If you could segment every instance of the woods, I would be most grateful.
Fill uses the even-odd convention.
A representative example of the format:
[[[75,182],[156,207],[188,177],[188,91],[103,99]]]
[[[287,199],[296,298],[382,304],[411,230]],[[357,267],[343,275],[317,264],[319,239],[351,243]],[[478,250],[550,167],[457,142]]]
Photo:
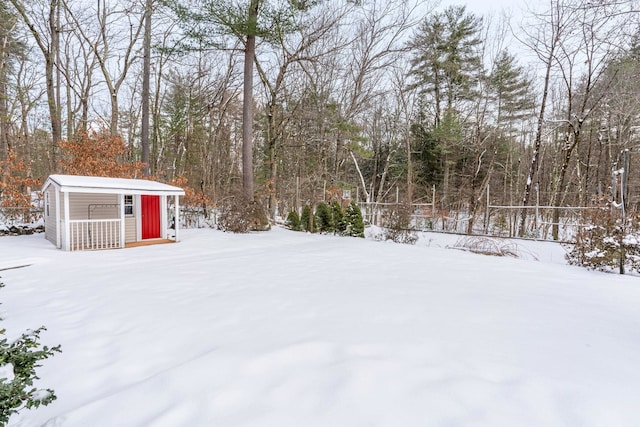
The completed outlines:
[[[638,43],[639,10],[635,1],[550,0],[524,12],[519,23],[502,16],[478,16],[462,6],[437,7],[436,3],[370,0],[360,2],[240,1],[201,0],[196,2],[119,0],[90,3],[68,0],[34,1],[13,0],[0,4],[0,157],[3,185],[14,175],[25,182],[18,187],[26,194],[47,176],[68,169],[73,147],[87,149],[93,137],[119,145],[109,153],[116,163],[135,176],[149,175],[168,182],[179,178],[213,208],[241,192],[260,203],[271,219],[319,202],[332,203],[345,189],[357,202],[417,204],[432,203],[432,212],[462,216],[467,233],[502,225],[510,235],[529,236],[543,206],[549,234],[557,240],[568,207],[586,207],[603,195],[619,202],[621,194],[612,172],[621,168],[624,150],[630,150],[624,199],[632,212],[640,201],[640,160],[637,128],[640,120],[640,50]],[[4,206],[17,195],[3,191],[0,195]]]

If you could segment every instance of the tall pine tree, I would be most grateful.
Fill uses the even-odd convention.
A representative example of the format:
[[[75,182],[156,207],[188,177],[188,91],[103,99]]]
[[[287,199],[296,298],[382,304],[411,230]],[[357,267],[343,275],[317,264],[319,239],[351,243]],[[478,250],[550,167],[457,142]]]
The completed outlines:
[[[496,109],[496,122],[499,128],[505,131],[507,134],[511,132],[514,122],[533,115],[534,101],[531,79],[527,78],[522,67],[517,65],[515,57],[504,50],[498,56],[494,64],[494,67],[489,77],[489,82],[492,94],[495,99]]]
[[[444,111],[456,108],[457,101],[473,99],[477,94],[476,89],[477,82],[482,75],[482,62],[477,47],[481,44],[480,33],[483,20],[466,11],[465,6],[450,6],[443,12],[429,16],[421,25],[410,44],[413,53],[411,73],[414,77],[416,87],[433,98],[434,110],[434,126],[439,125]]]

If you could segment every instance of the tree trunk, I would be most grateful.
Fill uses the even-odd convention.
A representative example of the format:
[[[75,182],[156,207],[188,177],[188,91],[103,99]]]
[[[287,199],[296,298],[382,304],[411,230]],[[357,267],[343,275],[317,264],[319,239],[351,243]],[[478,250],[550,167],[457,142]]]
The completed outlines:
[[[7,70],[9,63],[9,52],[11,41],[10,37],[15,29],[16,25],[14,21],[12,27],[7,29],[5,34],[0,35],[0,160],[4,160],[8,158],[9,142],[9,129],[10,123],[9,119],[8,104],[7,81],[8,75]]]
[[[81,104],[81,118],[80,122],[79,127],[83,132],[87,130],[88,126],[89,108],[89,100],[91,95],[92,81],[92,76],[88,69],[87,83],[82,93]]]
[[[9,117],[7,103],[7,92],[6,75],[3,64],[1,62],[0,65],[0,160],[6,160],[8,156],[9,144]],[[0,62],[4,60],[4,58],[0,58]],[[0,55],[2,55],[2,51],[0,51]]]
[[[554,199],[555,201],[554,206],[557,208],[553,210],[552,221],[552,240],[558,240],[559,236],[560,209],[557,209],[561,206],[563,198],[561,193],[565,190],[566,176],[573,150],[578,142],[578,134],[574,134],[574,143],[565,145],[563,160],[559,176],[558,185],[555,192]]]
[[[449,190],[450,172],[450,163],[448,158],[448,154],[444,154],[444,160],[443,179],[442,188],[441,207],[444,209],[448,209],[449,200],[448,197]]]
[[[143,72],[142,91],[141,95],[142,99],[141,126],[141,162],[144,163],[143,172],[143,176],[148,176],[150,172],[150,149],[149,136],[150,114],[150,71],[151,39],[151,26],[152,0],[146,0],[145,11],[144,34],[143,45]]]
[[[56,167],[55,153],[57,150],[57,145],[62,139],[62,128],[59,104],[57,103],[58,97],[55,85],[55,78],[54,74],[55,62],[58,55],[59,45],[59,30],[56,25],[56,12],[58,8],[58,0],[52,0],[50,4],[49,15],[49,23],[51,35],[51,43],[47,52],[45,52],[45,62],[46,90],[51,121],[54,167]]]
[[[524,236],[526,229],[526,221],[527,211],[526,207],[530,200],[532,185],[539,166],[539,160],[542,136],[546,107],[546,103],[548,95],[553,56],[553,50],[546,61],[546,68],[543,89],[543,93],[537,125],[536,133],[533,150],[533,156],[531,161],[524,192],[522,204],[523,208],[521,212],[520,223],[518,235],[521,237]]]
[[[253,76],[256,38],[255,34],[248,34],[245,47],[244,58],[243,105],[242,146],[243,186],[243,191],[246,197],[253,201],[254,195],[253,151]],[[257,22],[259,1],[257,0],[251,0],[249,11],[249,22],[250,27],[254,26]]]
[[[72,102],[72,90],[71,85],[67,80],[66,89],[66,134],[68,140],[74,135],[74,112]],[[68,64],[71,62],[68,53],[66,53],[65,58],[65,62],[67,66],[65,73],[68,76],[70,72]]]
[[[119,111],[119,107],[117,91],[114,88],[110,96],[111,106],[110,131],[110,136],[117,136],[118,134]]]
[[[60,108],[56,101],[56,92],[55,87],[54,72],[56,53],[59,47],[59,30],[56,24],[56,12],[58,9],[58,0],[50,0],[47,26],[50,32],[50,40],[46,40],[45,35],[42,35],[30,20],[23,4],[17,0],[8,0],[16,9],[29,29],[45,59],[45,81],[47,98],[51,124],[52,136],[52,146],[50,151],[52,159],[52,169],[56,170],[56,156],[57,146],[61,139],[61,123]]]
[[[60,135],[60,140],[62,139],[61,135],[62,131],[62,104],[61,100],[62,84],[61,80],[62,68],[62,64],[60,52],[60,30],[61,26],[60,19],[60,4],[58,0],[54,0],[52,3],[52,12],[55,8],[55,21],[49,21],[53,23],[51,30],[52,38],[52,58],[55,63],[55,77],[56,81],[55,85],[56,107],[56,119],[58,123]],[[68,134],[66,138],[71,138]]]
[[[407,203],[410,207],[413,202],[413,166],[411,154],[411,139],[409,135],[409,130],[407,130],[405,134],[405,140],[407,160]]]

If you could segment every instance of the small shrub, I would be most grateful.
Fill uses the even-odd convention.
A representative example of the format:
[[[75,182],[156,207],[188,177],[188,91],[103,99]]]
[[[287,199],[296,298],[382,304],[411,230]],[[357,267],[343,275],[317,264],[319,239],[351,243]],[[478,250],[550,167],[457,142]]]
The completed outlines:
[[[624,224],[620,212],[611,208],[606,202],[601,202],[598,208],[588,212],[585,217],[587,226],[581,228],[576,235],[573,244],[568,251],[566,257],[569,264],[582,266],[588,269],[603,271],[611,271],[618,269],[622,275],[627,267],[633,270],[640,271],[640,218],[636,215],[631,215]]]
[[[340,234],[344,233],[346,229],[346,225],[344,223],[344,214],[341,206],[338,201],[333,201],[331,204],[331,212],[334,225],[335,229],[334,231]]]
[[[252,200],[242,194],[228,198],[221,206],[217,224],[219,230],[237,233],[245,233],[251,231],[267,231],[270,227],[269,222],[263,207],[257,200]]]
[[[411,207],[406,204],[399,204],[390,212],[390,216],[387,220],[384,235],[385,240],[391,240],[397,243],[410,244],[415,244],[418,239],[416,232],[411,227]]]
[[[35,330],[23,333],[17,340],[8,341],[4,336],[6,331],[0,328],[0,382],[0,425],[5,426],[12,415],[24,409],[36,408],[41,405],[46,406],[55,400],[56,396],[53,390],[49,389],[42,390],[33,386],[34,381],[40,378],[36,374],[36,368],[40,366],[39,362],[52,356],[57,352],[61,352],[60,346],[50,348],[39,343],[40,333],[45,330],[44,326]],[[0,282],[0,288],[4,286]]]
[[[500,234],[505,232],[508,231],[509,227],[509,222],[508,224],[507,216],[503,213],[499,213],[497,217],[495,219],[492,224],[492,228],[495,232]]]
[[[310,206],[306,204],[303,208],[302,213],[300,217],[300,227],[302,231],[312,232],[311,233],[315,232],[316,227],[315,226],[315,219]]]
[[[335,225],[331,209],[327,204],[323,202],[319,202],[316,208],[315,218],[317,231],[323,233],[330,233],[335,231]]]
[[[299,216],[297,211],[294,210],[289,213],[286,220],[285,225],[288,228],[295,231],[301,231],[300,216]]]
[[[480,254],[504,257],[520,258],[525,254],[530,258],[537,260],[536,256],[522,249],[515,243],[501,239],[479,236],[474,236],[472,237],[465,237],[458,240],[452,247],[454,249],[458,249]]]
[[[345,209],[343,221],[345,226],[344,230],[343,235],[355,237],[359,237],[364,238],[364,223],[361,211],[357,204],[353,200]]]

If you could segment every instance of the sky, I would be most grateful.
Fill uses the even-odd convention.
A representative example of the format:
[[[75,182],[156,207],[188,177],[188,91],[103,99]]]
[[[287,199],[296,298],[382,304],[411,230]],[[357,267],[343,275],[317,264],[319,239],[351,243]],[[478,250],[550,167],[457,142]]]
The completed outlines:
[[[515,55],[520,65],[527,67],[531,67],[535,69],[538,65],[536,56],[522,45],[513,34],[512,31],[518,32],[518,30],[523,24],[529,11],[541,6],[541,4],[530,4],[530,0],[441,0],[439,8],[443,9],[449,6],[456,5],[465,5],[468,11],[472,12],[477,16],[483,18],[485,24],[490,23],[495,26],[499,23],[504,13],[509,19],[511,30],[508,30],[503,39],[494,39],[493,48],[496,52],[505,48],[511,53]]]
[[[478,255],[459,249],[469,237],[424,233],[415,246],[373,240],[371,228],[366,239],[294,232],[276,227],[267,233],[233,234],[208,229],[184,230],[179,243],[100,251],[66,252],[57,249],[41,235],[0,237],[1,323],[10,341],[26,329],[46,325],[42,343],[62,346],[62,352],[43,362],[37,386],[54,389],[58,399],[48,406],[23,412],[11,419],[10,427],[62,426],[67,427],[295,427],[347,426],[352,427],[498,427],[637,426],[640,415],[637,399],[640,394],[640,336],[640,290],[637,277],[598,273],[565,264],[563,248],[558,243],[527,241],[496,241],[496,245],[509,245],[519,258]]]
[[[452,5],[464,5],[471,11],[478,15],[483,16],[489,14],[499,15],[503,11],[504,11],[516,17],[522,14],[526,9],[527,4],[526,0],[469,0],[441,0],[441,7],[446,7]]]

